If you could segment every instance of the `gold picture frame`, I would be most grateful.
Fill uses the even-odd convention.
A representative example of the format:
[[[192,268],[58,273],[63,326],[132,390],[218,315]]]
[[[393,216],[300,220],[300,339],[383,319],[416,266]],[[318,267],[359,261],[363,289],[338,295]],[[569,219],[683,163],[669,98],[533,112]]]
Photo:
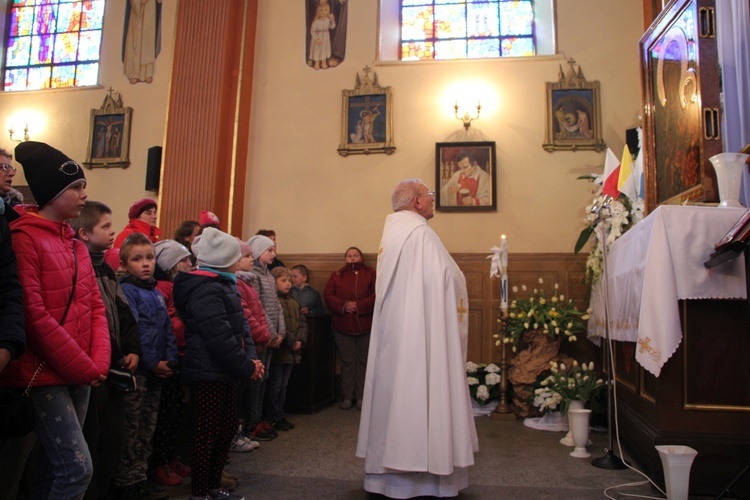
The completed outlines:
[[[558,82],[546,82],[546,126],[545,141],[542,147],[548,152],[553,152],[559,150],[568,151],[587,150],[602,151],[607,147],[602,138],[602,132],[600,102],[600,85],[598,81],[587,82],[579,65],[576,72],[574,68],[575,60],[568,60],[570,70],[567,76],[560,65]]]
[[[89,137],[86,160],[83,165],[90,169],[97,168],[127,168],[129,164],[129,148],[132,108],[123,106],[121,96],[117,94],[116,100],[113,96],[114,91],[110,89],[104,99],[102,105],[99,109],[92,109],[90,114],[91,118],[90,122]]]
[[[374,78],[370,79],[371,68],[364,67],[364,79],[357,73],[354,90],[342,90],[342,118],[341,141],[337,150],[341,156],[347,156],[353,154],[369,154],[384,153],[389,155],[394,153],[396,149],[393,139],[393,126],[392,93],[390,87],[381,87],[378,82],[377,74],[373,73]]]

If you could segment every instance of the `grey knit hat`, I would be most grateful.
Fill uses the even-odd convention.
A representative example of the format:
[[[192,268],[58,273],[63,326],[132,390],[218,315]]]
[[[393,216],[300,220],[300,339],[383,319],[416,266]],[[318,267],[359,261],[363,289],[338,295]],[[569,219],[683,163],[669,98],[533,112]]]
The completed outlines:
[[[239,243],[235,237],[214,228],[208,227],[198,236],[192,242],[191,247],[200,265],[218,269],[228,268],[237,262],[241,256],[241,251]]]
[[[255,260],[262,256],[260,255],[271,247],[275,246],[275,243],[269,237],[261,235],[255,235],[248,240],[248,245],[250,245],[252,254]]]
[[[167,272],[169,271],[182,260],[191,255],[189,250],[183,245],[173,240],[167,239],[155,243],[154,246],[157,264],[163,271]]]

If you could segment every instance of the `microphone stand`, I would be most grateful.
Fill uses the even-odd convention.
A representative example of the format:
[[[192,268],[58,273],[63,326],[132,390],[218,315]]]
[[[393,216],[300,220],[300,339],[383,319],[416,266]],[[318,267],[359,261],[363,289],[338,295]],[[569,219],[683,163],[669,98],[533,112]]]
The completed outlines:
[[[601,281],[604,287],[605,331],[605,354],[607,370],[608,420],[608,430],[609,444],[604,456],[594,459],[591,463],[594,467],[613,470],[623,469],[627,467],[621,458],[614,454],[614,436],[613,432],[614,424],[613,414],[616,410],[614,403],[614,386],[615,382],[614,371],[614,361],[611,344],[609,317],[609,309],[607,263],[607,242],[606,221],[604,215],[605,209],[608,214],[608,218],[611,218],[610,206],[613,198],[607,194],[600,203],[596,203],[591,211],[597,215],[597,219],[602,222],[601,229],[601,235],[603,267]]]

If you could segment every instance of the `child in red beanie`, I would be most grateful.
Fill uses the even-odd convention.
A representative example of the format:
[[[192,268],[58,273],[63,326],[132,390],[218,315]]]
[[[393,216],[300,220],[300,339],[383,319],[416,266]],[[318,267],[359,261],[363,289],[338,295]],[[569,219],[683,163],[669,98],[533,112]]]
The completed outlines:
[[[157,220],[157,202],[149,198],[144,198],[134,203],[130,208],[128,214],[129,222],[117,236],[113,246],[119,248],[127,237],[134,232],[139,232],[145,234],[154,243],[160,240],[161,230],[156,226]]]

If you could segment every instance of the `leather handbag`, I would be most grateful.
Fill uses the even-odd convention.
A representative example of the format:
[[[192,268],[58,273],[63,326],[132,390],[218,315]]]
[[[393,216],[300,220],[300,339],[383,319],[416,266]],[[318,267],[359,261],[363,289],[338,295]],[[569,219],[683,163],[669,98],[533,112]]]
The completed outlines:
[[[114,368],[114,367],[109,370],[107,377],[107,383],[110,387],[123,392],[133,392],[136,388],[136,380],[129,370],[118,368]]]
[[[0,440],[26,435],[34,429],[35,425],[33,409],[31,401],[29,397],[23,395],[24,390],[20,389],[1,388],[0,391]]]

